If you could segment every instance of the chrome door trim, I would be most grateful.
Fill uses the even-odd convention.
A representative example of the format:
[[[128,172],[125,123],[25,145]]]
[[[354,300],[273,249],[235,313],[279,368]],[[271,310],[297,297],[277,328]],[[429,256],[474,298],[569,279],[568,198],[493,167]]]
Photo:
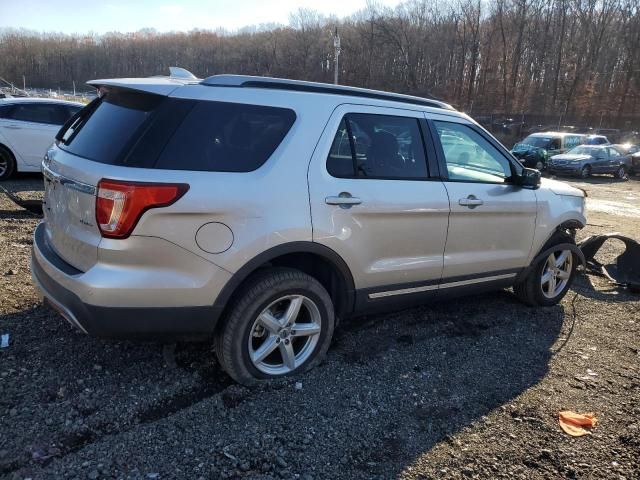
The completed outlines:
[[[470,285],[487,282],[507,279],[516,277],[517,273],[508,273],[506,274],[502,274],[464,280],[432,285],[423,286],[371,293],[367,296],[371,299],[383,298],[393,296],[409,294],[435,290],[439,289],[456,287]]]

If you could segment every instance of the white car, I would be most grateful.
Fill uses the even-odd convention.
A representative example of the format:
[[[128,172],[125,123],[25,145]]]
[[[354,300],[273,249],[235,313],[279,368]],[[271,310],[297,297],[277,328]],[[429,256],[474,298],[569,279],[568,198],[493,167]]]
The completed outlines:
[[[16,172],[37,172],[41,170],[42,159],[53,142],[54,138],[60,127],[84,106],[82,103],[49,99],[31,98],[9,98],[0,100],[0,180],[5,180]]]

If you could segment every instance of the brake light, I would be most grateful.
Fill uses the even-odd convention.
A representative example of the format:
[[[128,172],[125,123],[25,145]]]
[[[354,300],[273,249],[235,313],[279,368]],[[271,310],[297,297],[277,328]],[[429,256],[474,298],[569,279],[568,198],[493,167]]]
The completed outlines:
[[[146,183],[128,182],[103,179],[98,184],[96,204],[96,221],[103,237],[120,239],[128,237],[144,212],[152,208],[166,207],[174,203],[188,191],[190,185],[184,184]]]

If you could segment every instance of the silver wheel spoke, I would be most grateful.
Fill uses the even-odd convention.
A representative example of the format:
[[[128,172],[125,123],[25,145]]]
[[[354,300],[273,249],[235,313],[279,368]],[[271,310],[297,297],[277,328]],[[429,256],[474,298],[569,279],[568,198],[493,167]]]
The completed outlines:
[[[556,280],[555,276],[552,275],[550,278],[548,286],[548,294],[551,296],[553,296],[555,292],[556,286]]]
[[[295,324],[292,328],[292,336],[299,337],[306,336],[315,335],[320,333],[321,329],[320,325],[313,323],[303,323],[301,324]]]
[[[568,250],[564,250],[556,259],[555,262],[555,266],[559,268],[563,266],[567,259],[570,253]]]
[[[542,275],[541,280],[542,285],[547,284],[550,280],[552,276],[551,272],[547,271],[544,271],[546,272]]]
[[[557,275],[558,278],[562,280],[566,280],[570,278],[570,273],[565,271],[560,271]]]
[[[283,325],[287,325],[295,323],[295,321],[298,316],[301,307],[303,303],[303,297],[299,296],[291,297],[291,302],[284,315],[282,322]]]
[[[259,321],[269,332],[273,334],[277,334],[281,327],[279,320],[274,317],[270,312],[266,311],[259,316]]]
[[[274,300],[255,318],[248,341],[249,359],[257,369],[266,374],[275,376],[288,374],[309,360],[315,351],[319,342],[322,325],[322,318],[319,308],[309,297],[299,294],[284,295]],[[301,321],[297,323],[299,316]]]
[[[295,353],[291,342],[280,342],[279,346],[284,365],[290,370],[293,370],[295,367]]]
[[[278,345],[277,340],[278,337],[275,335],[269,335],[266,340],[262,343],[258,349],[251,353],[251,357],[253,362],[257,363],[261,362],[270,354],[276,349]]]

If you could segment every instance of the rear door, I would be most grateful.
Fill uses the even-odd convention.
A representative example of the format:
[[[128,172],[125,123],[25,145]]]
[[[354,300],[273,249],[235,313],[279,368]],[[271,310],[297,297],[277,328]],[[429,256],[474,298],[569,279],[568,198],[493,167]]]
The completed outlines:
[[[324,244],[339,254],[351,268],[361,305],[389,298],[404,300],[436,292],[441,275],[449,212],[448,196],[441,181],[430,176],[427,163],[435,162],[435,152],[429,143],[426,150],[423,140],[425,123],[422,112],[357,105],[342,105],[336,109],[329,121],[312,157],[308,176],[314,241]]]
[[[68,118],[68,112],[63,106],[44,102],[21,102],[15,104],[8,117],[3,123],[2,128],[3,137],[7,138],[13,148],[29,167],[39,167],[49,146],[53,143],[56,133]]]
[[[593,155],[594,161],[592,168],[593,173],[605,173],[609,171],[611,167],[610,166],[611,161],[609,157],[609,153],[607,148],[597,148]]]
[[[624,157],[616,148],[610,147],[605,148],[608,152],[609,157],[608,170],[610,172],[614,172],[618,169],[620,165],[624,164]]]
[[[444,183],[450,199],[451,211],[444,257],[444,265],[441,290],[449,285],[458,286],[494,281],[511,280],[520,269],[527,265],[535,230],[537,205],[535,192],[510,183],[509,179],[518,167],[487,134],[473,124],[452,122],[443,115],[432,115],[430,123],[441,161],[440,167]]]

